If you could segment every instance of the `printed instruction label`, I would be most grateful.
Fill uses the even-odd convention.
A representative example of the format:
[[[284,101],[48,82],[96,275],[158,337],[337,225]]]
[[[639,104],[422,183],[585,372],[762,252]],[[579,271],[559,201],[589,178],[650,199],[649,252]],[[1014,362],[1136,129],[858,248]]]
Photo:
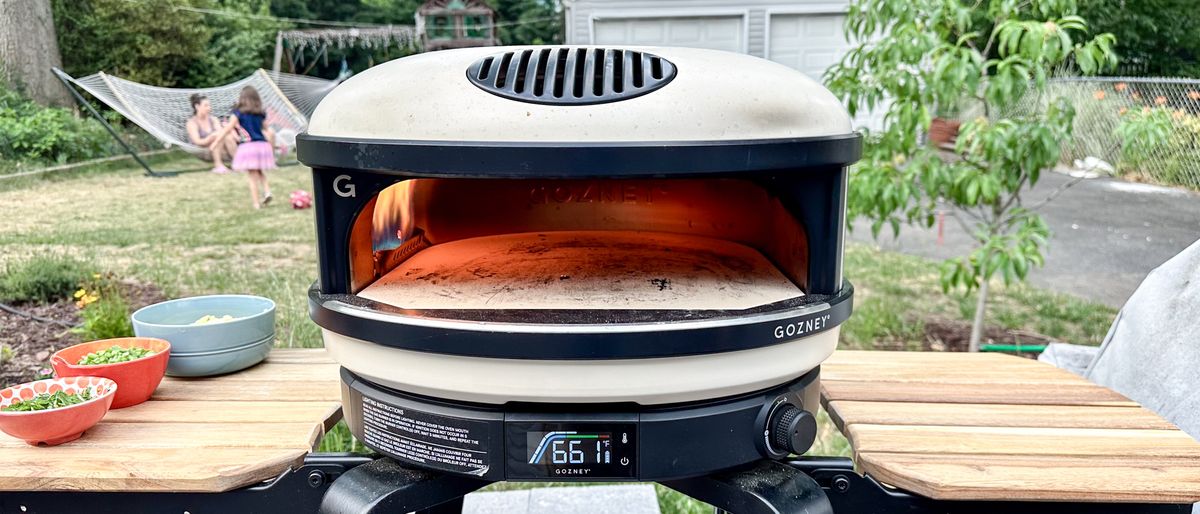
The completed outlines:
[[[487,451],[488,437],[487,423],[432,414],[394,406],[363,396],[362,401],[363,438],[365,444],[401,460],[405,460],[435,469],[483,476],[489,468]]]

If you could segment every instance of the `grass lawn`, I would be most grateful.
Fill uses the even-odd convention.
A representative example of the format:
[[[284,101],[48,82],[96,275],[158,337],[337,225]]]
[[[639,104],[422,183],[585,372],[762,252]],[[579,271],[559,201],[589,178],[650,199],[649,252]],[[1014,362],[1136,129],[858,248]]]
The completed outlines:
[[[59,252],[90,261],[102,270],[157,283],[171,296],[217,293],[247,293],[270,297],[278,303],[278,347],[320,347],[319,329],[307,318],[307,289],[317,277],[313,210],[295,211],[285,203],[289,191],[312,188],[308,169],[292,165],[269,174],[276,203],[261,211],[252,210],[244,176],[189,173],[174,178],[148,179],[133,169],[0,186],[0,264],[47,252]],[[848,245],[845,254],[845,276],[856,285],[855,313],[843,327],[843,349],[922,349],[928,320],[962,321],[973,311],[974,297],[942,293],[937,284],[936,268],[924,259],[879,251],[863,245]],[[1102,339],[1115,312],[1106,306],[1025,286],[1009,287],[994,287],[989,322],[1004,328],[1033,331],[1066,341],[1097,344]],[[813,455],[847,455],[849,445],[822,415],[822,435]],[[712,512],[702,505],[661,487],[659,496],[664,512]],[[330,434],[323,448],[343,450],[350,444],[343,428]],[[167,167],[195,167],[195,161],[175,161]],[[523,484],[501,484],[495,488],[527,487]]]

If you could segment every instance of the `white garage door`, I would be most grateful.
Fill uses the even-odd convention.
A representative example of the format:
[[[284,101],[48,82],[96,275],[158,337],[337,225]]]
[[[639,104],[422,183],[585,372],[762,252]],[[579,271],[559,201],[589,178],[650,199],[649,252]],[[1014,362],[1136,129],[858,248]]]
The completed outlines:
[[[844,37],[843,29],[844,15],[838,14],[772,14],[770,18],[768,58],[799,70],[819,81],[827,68],[838,62],[851,46]]]
[[[607,18],[594,20],[593,30],[594,44],[607,45],[685,46],[739,52],[743,51],[744,25],[742,16],[708,16],[702,17],[624,18]]]
[[[771,60],[787,65],[801,71],[819,82],[823,82],[823,75],[828,68],[840,61],[853,45],[846,41],[843,30],[844,14],[772,14],[770,18],[767,57]],[[878,108],[872,112],[858,112],[853,123],[859,127],[866,127],[876,130],[881,129],[886,108]]]

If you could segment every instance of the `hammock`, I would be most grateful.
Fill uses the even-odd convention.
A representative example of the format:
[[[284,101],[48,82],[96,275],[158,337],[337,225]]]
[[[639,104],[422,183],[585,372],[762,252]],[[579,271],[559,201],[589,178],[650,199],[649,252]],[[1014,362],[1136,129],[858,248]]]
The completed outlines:
[[[177,89],[146,85],[119,78],[102,72],[79,78],[72,77],[57,69],[53,70],[61,79],[77,85],[167,145],[175,146],[194,154],[202,154],[206,149],[192,144],[187,135],[186,124],[192,113],[189,96],[195,92],[209,97],[214,115],[222,116],[231,112],[243,86],[253,85],[260,95],[266,115],[266,124],[274,129],[280,144],[293,147],[295,136],[306,128],[309,117],[322,98],[340,82],[260,69],[242,80],[218,87],[194,89]]]

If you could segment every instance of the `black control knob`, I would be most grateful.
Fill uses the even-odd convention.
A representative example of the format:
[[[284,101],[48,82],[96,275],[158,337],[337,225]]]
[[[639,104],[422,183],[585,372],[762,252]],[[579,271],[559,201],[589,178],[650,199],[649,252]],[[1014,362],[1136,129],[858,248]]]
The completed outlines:
[[[808,450],[815,440],[817,433],[817,425],[814,415],[788,402],[776,408],[768,422],[769,440],[773,450],[796,454],[801,454]]]

